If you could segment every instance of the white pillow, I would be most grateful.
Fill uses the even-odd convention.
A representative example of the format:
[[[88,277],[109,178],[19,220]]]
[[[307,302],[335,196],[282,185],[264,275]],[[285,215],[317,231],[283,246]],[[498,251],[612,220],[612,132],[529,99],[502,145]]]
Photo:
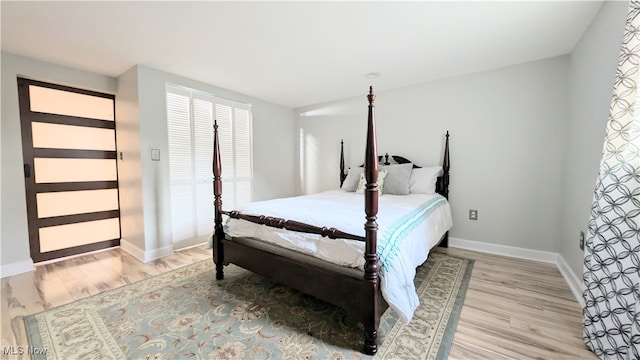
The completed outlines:
[[[387,172],[384,183],[384,194],[401,195],[408,195],[410,192],[410,177],[412,173],[413,163],[407,163],[405,164],[397,164],[382,166],[380,170],[386,170]]]
[[[436,166],[432,167],[415,168],[412,172],[410,178],[410,193],[415,193],[434,194],[436,191],[436,187],[437,177],[442,174],[442,166]]]
[[[387,171],[381,170],[379,170],[378,173],[377,186],[378,184],[378,195],[381,195],[383,193],[385,176],[387,175]],[[364,172],[360,174],[360,179],[357,188],[356,192],[359,193],[364,193],[364,192],[366,188],[366,183],[367,183]]]
[[[351,192],[355,192],[359,183],[360,178],[360,174],[362,174],[364,170],[361,168],[350,168],[341,188],[346,191]]]

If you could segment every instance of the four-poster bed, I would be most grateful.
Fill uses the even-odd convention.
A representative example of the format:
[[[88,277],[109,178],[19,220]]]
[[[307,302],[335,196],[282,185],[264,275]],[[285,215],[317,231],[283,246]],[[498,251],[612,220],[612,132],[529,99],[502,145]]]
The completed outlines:
[[[379,166],[382,157],[378,157],[375,132],[374,107],[375,96],[371,87],[368,97],[368,122],[364,169],[364,209],[365,215],[364,236],[332,227],[293,220],[273,216],[245,214],[238,211],[223,211],[221,197],[222,192],[221,167],[217,125],[214,125],[214,186],[215,228],[213,238],[213,259],[216,265],[216,279],[224,279],[223,266],[232,263],[300,291],[343,308],[348,315],[361,322],[364,328],[364,352],[371,355],[377,352],[377,334],[380,318],[389,305],[383,296],[385,289],[381,289],[381,260],[378,253],[378,207],[380,199],[378,186]],[[263,233],[262,229],[285,229],[294,232],[296,238],[300,232],[326,240],[334,238],[335,244],[360,249],[359,258],[365,261],[358,267],[348,267],[332,262],[331,256],[327,259],[322,259],[287,248],[259,240],[257,236],[233,236],[226,233],[222,223],[222,214],[230,216],[230,221],[243,221],[252,226],[260,225],[254,234]],[[445,143],[445,153],[442,168],[443,174],[437,178],[436,190],[439,195],[424,195],[425,199],[431,196],[443,203],[448,194],[449,176],[449,136],[447,132]],[[436,243],[446,246],[449,224],[440,228],[436,239],[431,239],[425,253],[416,266],[425,260],[429,249]],[[342,185],[347,176],[344,163],[344,152],[342,149],[340,163],[340,180]],[[411,162],[399,156],[391,156],[398,165]],[[395,205],[396,198],[386,195],[385,202]],[[351,201],[355,198],[361,206],[363,197],[353,194]],[[328,194],[316,201],[332,199],[333,194]],[[385,219],[381,219],[384,230],[388,227]],[[385,156],[384,166],[389,164],[389,155]],[[450,218],[448,203],[443,207]],[[317,215],[326,221],[328,217]],[[383,240],[382,247],[388,244]],[[412,270],[415,276],[415,265]]]

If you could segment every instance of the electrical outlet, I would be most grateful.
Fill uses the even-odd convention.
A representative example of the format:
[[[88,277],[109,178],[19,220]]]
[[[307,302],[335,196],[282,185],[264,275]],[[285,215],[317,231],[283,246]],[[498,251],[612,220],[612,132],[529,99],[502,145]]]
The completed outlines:
[[[469,220],[478,220],[478,210],[471,210],[470,208],[469,213]]]
[[[582,231],[580,231],[579,240],[579,244],[580,250],[584,250],[585,240],[585,233]]]

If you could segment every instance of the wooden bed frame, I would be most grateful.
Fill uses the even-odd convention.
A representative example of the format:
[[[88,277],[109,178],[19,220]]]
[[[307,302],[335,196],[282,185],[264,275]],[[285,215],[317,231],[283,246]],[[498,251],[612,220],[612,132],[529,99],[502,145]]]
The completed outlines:
[[[216,265],[216,279],[223,280],[223,266],[232,263],[302,292],[343,308],[349,316],[362,322],[364,329],[364,353],[372,355],[378,351],[377,334],[380,318],[388,306],[381,293],[379,276],[380,264],[377,253],[377,237],[378,189],[377,185],[378,165],[382,157],[378,157],[376,142],[374,112],[375,96],[371,86],[368,97],[368,125],[364,169],[367,183],[364,195],[366,220],[364,237],[345,233],[333,228],[319,227],[288,220],[263,216],[241,214],[236,211],[222,211],[222,198],[221,165],[218,134],[218,126],[214,122],[214,154],[213,161],[214,183],[215,230],[213,238],[213,260]],[[364,276],[360,278],[333,270],[329,267],[308,263],[302,260],[267,251],[226,237],[222,224],[222,214],[269,226],[322,235],[331,238],[344,238],[365,242],[365,254]],[[437,178],[436,191],[447,198],[449,183],[449,135],[447,131],[443,164],[443,175]],[[342,148],[340,164],[340,179],[342,184],[346,176],[344,165],[344,151]],[[399,156],[391,156],[398,163],[406,163],[410,161]],[[440,246],[447,246],[448,232],[440,241]],[[385,163],[389,163],[387,154]]]

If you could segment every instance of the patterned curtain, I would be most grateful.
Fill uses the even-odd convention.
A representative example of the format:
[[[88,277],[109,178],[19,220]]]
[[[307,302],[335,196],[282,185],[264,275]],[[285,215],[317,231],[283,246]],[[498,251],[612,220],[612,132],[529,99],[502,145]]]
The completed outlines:
[[[584,261],[584,281],[586,289],[583,295],[585,301],[584,316],[584,341],[591,350],[602,359],[640,359],[640,121],[640,102],[637,83],[639,79],[640,47],[640,1],[631,1],[629,8],[622,48],[620,53],[601,164],[593,201]]]

